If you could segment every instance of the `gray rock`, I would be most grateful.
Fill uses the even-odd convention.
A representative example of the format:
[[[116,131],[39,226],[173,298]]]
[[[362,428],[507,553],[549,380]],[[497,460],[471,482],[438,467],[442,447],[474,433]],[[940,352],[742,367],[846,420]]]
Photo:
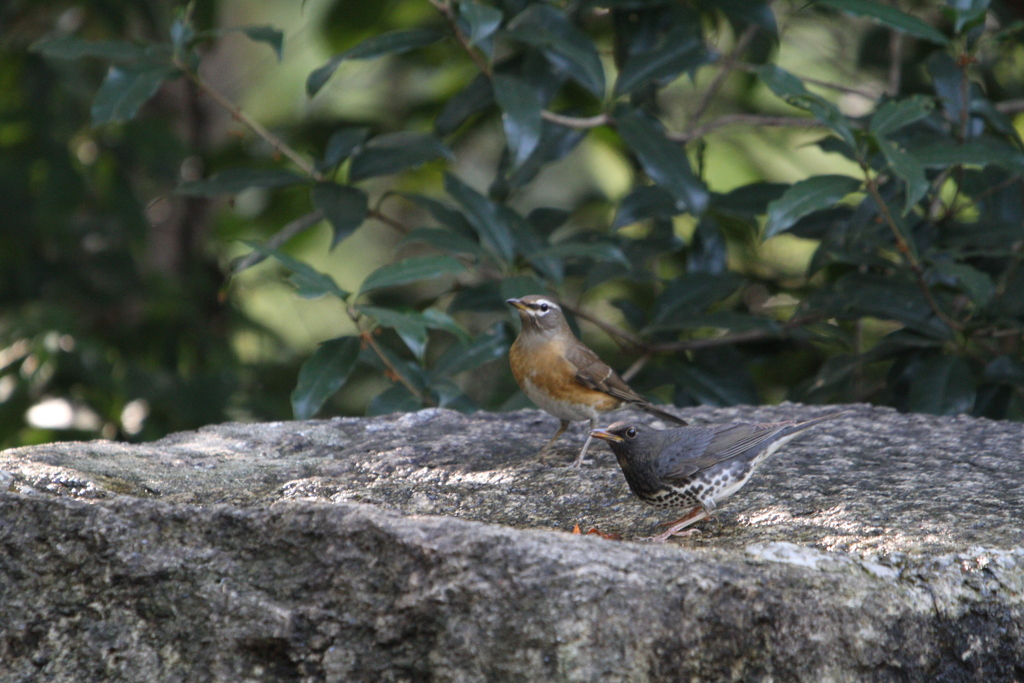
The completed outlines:
[[[852,405],[848,414],[813,429],[780,451],[697,535],[659,547],[639,540],[667,518],[632,499],[608,449],[601,445],[581,471],[567,469],[585,433],[577,426],[545,464],[533,455],[554,431],[556,420],[536,411],[466,416],[440,409],[372,419],[217,425],[139,446],[106,442],[52,444],[0,452],[0,681],[673,681],[684,680],[843,681],[1024,680],[1024,424],[901,414],[885,409]],[[790,405],[679,411],[693,421],[805,419],[837,408]],[[577,525],[623,535],[626,542],[566,533]]]

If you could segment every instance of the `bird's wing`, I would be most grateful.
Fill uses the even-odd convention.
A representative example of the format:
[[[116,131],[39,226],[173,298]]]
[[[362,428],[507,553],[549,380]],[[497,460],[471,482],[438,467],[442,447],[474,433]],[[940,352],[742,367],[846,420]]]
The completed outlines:
[[[588,388],[608,394],[623,401],[635,403],[647,403],[646,399],[631,389],[611,367],[606,364],[590,349],[581,343],[577,343],[570,346],[566,351],[566,358],[576,370],[575,378],[577,382]]]
[[[713,425],[681,431],[679,436],[669,444],[661,460],[660,475],[666,478],[685,478],[716,464],[737,456],[762,443],[792,423],[757,424],[731,423]]]

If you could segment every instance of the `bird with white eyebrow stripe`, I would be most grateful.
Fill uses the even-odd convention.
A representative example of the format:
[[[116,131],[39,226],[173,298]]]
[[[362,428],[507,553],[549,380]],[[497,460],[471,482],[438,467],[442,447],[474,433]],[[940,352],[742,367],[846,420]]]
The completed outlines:
[[[626,382],[594,352],[578,340],[570,328],[559,305],[547,296],[531,295],[518,299],[508,299],[507,303],[517,308],[522,324],[521,331],[510,349],[509,356],[512,373],[525,394],[540,408],[560,419],[560,428],[540,452],[542,456],[563,433],[572,421],[590,420],[591,430],[597,429],[597,419],[600,414],[619,408],[623,403],[627,403],[666,420],[685,426],[685,421],[652,405],[648,400],[630,388]],[[589,436],[571,467],[580,467],[593,438]]]

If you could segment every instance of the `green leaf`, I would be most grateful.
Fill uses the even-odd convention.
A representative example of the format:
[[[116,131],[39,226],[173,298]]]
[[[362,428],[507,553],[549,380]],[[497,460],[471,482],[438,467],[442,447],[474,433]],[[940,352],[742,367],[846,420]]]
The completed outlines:
[[[423,407],[419,399],[412,395],[403,384],[396,384],[372,399],[367,409],[367,416],[375,416],[401,413],[414,412]]]
[[[967,264],[945,261],[935,262],[932,268],[937,273],[944,278],[956,281],[959,285],[971,298],[977,307],[984,307],[992,300],[995,294],[995,285],[989,275]]]
[[[349,178],[352,183],[370,177],[392,174],[415,167],[439,158],[453,159],[452,153],[434,135],[412,132],[399,132],[379,136],[372,139],[353,155],[349,172]]]
[[[438,406],[468,414],[475,412],[479,410],[479,406],[463,393],[459,387],[453,382],[441,379],[430,385],[430,390],[437,396],[438,402]]]
[[[146,57],[146,51],[143,47],[124,41],[85,41],[73,36],[68,36],[59,39],[38,41],[29,47],[29,51],[41,54],[45,57],[53,59],[74,60],[84,57],[94,57],[117,63],[129,63],[139,61]]]
[[[507,352],[511,341],[508,337],[505,326],[499,323],[486,332],[479,335],[470,343],[460,342],[447,349],[434,363],[430,371],[431,382],[444,377],[449,377],[465,371],[474,369],[486,363],[501,359]]]
[[[758,68],[756,72],[761,80],[778,96],[793,106],[810,112],[820,121],[828,126],[835,132],[852,148],[856,148],[856,143],[851,129],[846,119],[834,105],[823,98],[808,91],[796,76],[774,65],[767,65]]]
[[[92,126],[98,126],[106,123],[126,121],[133,118],[140,107],[154,95],[166,79],[176,74],[176,70],[168,66],[148,64],[144,66],[121,67],[111,66],[93,101],[91,110]]]
[[[556,71],[564,72],[597,97],[603,99],[605,92],[605,83],[603,67],[598,53],[590,37],[571,24],[563,13],[551,5],[538,3],[531,5],[511,21],[504,33],[509,37],[541,49]]]
[[[768,204],[768,214],[762,239],[766,240],[790,228],[801,218],[813,212],[830,207],[861,186],[861,181],[848,176],[836,175],[823,175],[812,177],[794,184],[778,199]]]
[[[419,361],[423,361],[428,339],[427,325],[422,315],[415,312],[400,312],[391,309],[361,305],[357,307],[359,311],[376,320],[381,326],[393,329]]]
[[[463,1],[458,4],[459,15],[470,27],[469,36],[469,45],[480,45],[493,35],[500,28],[503,17],[501,10],[491,6],[469,1]]]
[[[615,230],[651,218],[669,218],[681,212],[676,205],[676,200],[668,191],[657,185],[642,185],[634,188],[620,203],[613,220],[611,228]]]
[[[507,143],[513,159],[513,168],[517,168],[531,156],[540,140],[542,119],[541,115],[542,105],[537,93],[533,87],[524,81],[514,76],[496,75],[492,78],[494,82],[494,96],[503,112],[502,119]]]
[[[279,63],[282,60],[284,35],[282,31],[271,26],[262,25],[258,26],[241,27],[238,29],[253,41],[265,43],[273,49]]]
[[[877,141],[889,166],[906,184],[905,206],[902,215],[906,216],[913,208],[928,192],[930,185],[926,177],[924,168],[916,158],[899,147],[895,141],[884,139],[878,139]]]
[[[895,30],[909,34],[940,45],[949,45],[949,39],[943,34],[920,19],[905,13],[893,7],[869,0],[816,0],[816,4],[826,6],[855,15],[875,19]]]
[[[935,102],[933,98],[921,95],[914,95],[908,98],[900,100],[890,100],[877,109],[871,118],[869,130],[879,136],[887,136],[905,127],[930,115],[934,108]]]
[[[445,189],[466,211],[466,217],[478,235],[505,264],[511,262],[515,255],[515,237],[499,205],[493,202],[467,185],[450,173],[445,173],[444,180]]]
[[[369,129],[364,127],[345,127],[334,132],[328,139],[325,149],[323,159],[319,166],[320,171],[333,168],[349,157],[356,148],[363,143],[369,133]]]
[[[484,254],[479,244],[461,234],[448,230],[437,228],[420,227],[409,232],[398,245],[399,249],[408,244],[418,242],[428,244],[437,249],[453,254],[463,254],[478,257]]]
[[[732,274],[687,273],[672,280],[658,297],[655,303],[652,323],[657,325],[666,323],[703,312],[719,301],[733,294],[742,283],[740,278]]]
[[[259,188],[266,189],[290,186],[308,182],[307,178],[289,171],[278,169],[258,169],[243,167],[236,167],[222,171],[205,180],[185,182],[174,191],[179,195],[208,197],[237,194],[249,188]]]
[[[315,184],[311,192],[313,206],[322,212],[332,226],[333,234],[330,248],[332,249],[361,226],[368,214],[368,198],[365,192],[357,188],[325,182]]]
[[[358,336],[346,336],[323,342],[302,365],[300,369],[297,384],[291,395],[292,408],[296,419],[309,419],[320,409],[326,400],[340,389],[348,378],[359,356],[360,340]]]
[[[962,357],[934,355],[914,366],[907,402],[910,411],[941,415],[953,415],[970,412],[974,404],[976,396],[976,380],[969,364]]]
[[[548,294],[546,286],[536,278],[531,276],[514,276],[505,278],[499,284],[500,298],[502,302],[510,298],[520,298],[533,294]],[[508,308],[503,302],[502,309]]]
[[[597,262],[604,261],[618,262],[628,267],[631,263],[620,248],[615,244],[608,242],[583,243],[579,242],[564,242],[535,252],[532,256],[536,258],[553,257],[559,259],[591,259]]]
[[[436,221],[469,239],[477,239],[478,235],[464,215],[460,212],[447,206],[443,203],[426,196],[412,193],[397,193],[429,211]]]
[[[854,272],[843,275],[834,282],[830,290],[823,290],[809,298],[810,309],[832,316],[848,319],[867,316],[899,322],[909,329],[934,339],[947,340],[953,336],[950,328],[938,318],[916,282],[907,279]]]
[[[659,83],[666,83],[672,80],[685,70],[693,70],[709,60],[701,34],[688,24],[683,24],[675,27],[665,35],[659,46],[654,49],[629,56],[618,76],[614,90],[615,97],[632,93],[652,81]]]
[[[431,28],[418,28],[387,33],[368,38],[350,49],[336,55],[322,66],[311,72],[306,82],[306,89],[309,97],[313,97],[326,83],[342,62],[347,59],[370,59],[389,54],[399,54],[437,42],[444,37],[445,33]]]
[[[297,289],[298,295],[308,299],[330,294],[344,300],[349,296],[348,292],[340,288],[330,275],[317,271],[313,267],[282,252],[252,241],[242,242],[265,256],[274,258],[294,274],[288,279]]]
[[[680,211],[687,211],[696,215],[703,213],[709,203],[709,193],[703,182],[693,174],[685,150],[682,145],[667,138],[659,122],[641,111],[620,109],[615,118],[617,130],[624,141],[635,154],[649,177],[673,196]]]
[[[464,89],[448,99],[441,111],[437,116],[434,123],[434,132],[440,137],[446,137],[455,131],[474,115],[487,109],[494,102],[491,80],[482,74],[477,74]]]
[[[450,256],[444,255],[406,259],[394,264],[387,264],[370,273],[365,280],[360,290],[361,294],[376,289],[396,286],[439,277],[443,275],[461,273],[466,269],[460,262]]]
[[[956,165],[986,166],[990,164],[1002,164],[1018,170],[1024,162],[1024,154],[1002,141],[985,137],[971,139],[959,144],[952,144],[948,141],[936,143],[912,150],[918,161],[928,168],[943,168]]]

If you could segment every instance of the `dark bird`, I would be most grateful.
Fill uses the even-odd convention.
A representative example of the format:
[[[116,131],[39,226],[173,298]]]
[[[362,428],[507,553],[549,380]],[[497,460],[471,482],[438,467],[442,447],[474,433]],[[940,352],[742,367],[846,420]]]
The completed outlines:
[[[621,377],[575,337],[557,303],[545,296],[531,295],[518,299],[508,299],[507,303],[517,308],[522,322],[521,331],[510,349],[509,356],[512,373],[525,394],[540,408],[560,419],[560,428],[539,453],[544,454],[573,421],[590,420],[592,430],[596,428],[598,415],[618,408],[625,402],[666,420],[682,425],[686,422],[654,406],[645,398],[631,389]],[[580,467],[592,439],[590,435],[571,467]]]
[[[712,515],[719,502],[734,494],[746,484],[757,467],[782,446],[812,426],[843,414],[839,412],[802,422],[793,421],[761,424],[727,423],[659,430],[640,424],[616,422],[604,430],[593,430],[590,435],[608,442],[632,491],[641,501],[657,508],[692,508],[686,515],[665,525],[668,529],[650,540],[663,542],[673,535],[687,535],[693,531],[678,533],[683,529]]]

